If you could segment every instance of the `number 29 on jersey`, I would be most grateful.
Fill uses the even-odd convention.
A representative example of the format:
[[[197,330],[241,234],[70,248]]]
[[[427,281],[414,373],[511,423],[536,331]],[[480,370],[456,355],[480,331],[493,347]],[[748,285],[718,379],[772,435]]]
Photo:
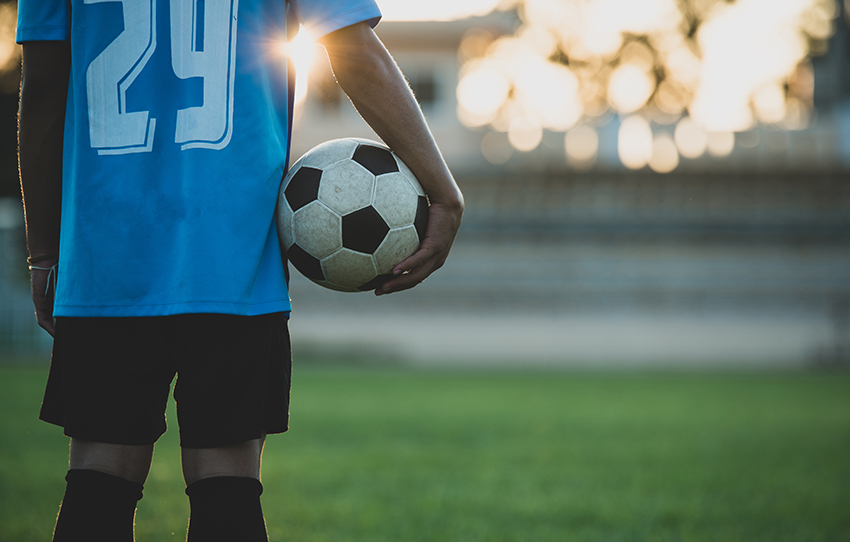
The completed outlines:
[[[195,148],[221,149],[227,146],[232,134],[233,104],[238,0],[170,0],[171,64],[175,75],[180,79],[203,78],[203,105],[178,110],[175,133],[157,136],[171,138],[183,150]],[[101,154],[126,154],[152,151],[157,120],[147,111],[127,111],[126,94],[149,60],[157,46],[156,25],[156,0],[84,0],[85,4],[116,2],[122,3],[124,29],[89,65],[86,71],[87,99],[91,146]]]

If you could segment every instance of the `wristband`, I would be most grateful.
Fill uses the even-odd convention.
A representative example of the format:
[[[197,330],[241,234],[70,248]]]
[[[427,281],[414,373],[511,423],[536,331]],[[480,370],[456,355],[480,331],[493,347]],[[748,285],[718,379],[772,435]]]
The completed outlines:
[[[29,267],[30,270],[49,271],[47,278],[44,296],[45,300],[47,298],[51,284],[51,282],[54,287],[54,292],[56,285],[58,270],[58,263],[57,263],[50,267],[43,267],[31,265]]]

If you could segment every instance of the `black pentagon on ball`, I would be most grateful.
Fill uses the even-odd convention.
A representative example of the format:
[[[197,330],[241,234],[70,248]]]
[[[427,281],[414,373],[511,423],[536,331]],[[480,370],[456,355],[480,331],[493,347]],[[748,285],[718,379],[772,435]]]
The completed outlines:
[[[365,284],[357,288],[360,291],[370,291],[374,290],[393,277],[395,275],[389,274],[380,275],[371,280]]]
[[[421,243],[425,236],[427,226],[429,209],[429,205],[426,197],[422,196],[419,196],[414,222],[414,226],[417,232],[420,243]]]
[[[398,171],[398,165],[389,150],[371,145],[361,144],[355,151],[352,159],[377,176],[383,174]]]
[[[318,194],[322,171],[318,169],[307,167],[301,167],[290,180],[290,181],[284,192],[287,201],[294,212],[318,198]]]
[[[343,246],[352,250],[368,254],[374,253],[386,236],[390,228],[374,207],[367,206],[342,217],[342,230]]]
[[[286,255],[288,259],[296,268],[302,274],[311,280],[316,281],[324,281],[325,277],[321,267],[320,261],[308,253],[297,244],[293,244],[290,248],[286,250]]]

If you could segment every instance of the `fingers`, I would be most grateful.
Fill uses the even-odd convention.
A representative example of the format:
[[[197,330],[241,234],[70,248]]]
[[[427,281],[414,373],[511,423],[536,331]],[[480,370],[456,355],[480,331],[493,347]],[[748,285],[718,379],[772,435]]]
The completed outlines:
[[[42,312],[37,312],[37,321],[39,326],[46,331],[53,337],[55,332],[55,323],[54,319],[51,314],[47,314]]]
[[[46,331],[52,336],[54,336],[54,326],[55,324],[53,316],[53,295],[52,288],[47,298],[42,290],[35,288],[33,292],[33,300],[35,308],[37,321],[38,325]]]
[[[54,297],[55,293],[54,283],[55,277],[50,270],[52,268],[32,268],[32,278],[31,283],[33,304],[35,308],[37,324],[53,337],[55,332],[55,322],[53,316]]]
[[[379,296],[391,293],[398,292],[412,288],[423,282],[430,272],[422,272],[420,267],[416,272],[405,273],[395,278],[391,279],[383,284],[375,290],[375,295]]]
[[[426,265],[440,250],[436,247],[431,246],[427,238],[416,252],[398,264],[393,269],[393,274],[397,276],[404,274],[408,274],[412,271]]]
[[[34,285],[33,294],[33,300],[35,308],[37,321],[38,325],[46,331],[52,336],[54,336],[53,300],[53,293],[52,288],[45,297],[44,290]]]
[[[377,296],[409,289],[419,284],[435,271],[444,265],[448,250],[442,251],[426,246],[423,242],[423,247],[413,255],[396,266],[393,272],[400,271],[396,276],[385,283],[374,291]]]
[[[436,204],[432,204],[429,210],[429,220],[425,238],[420,247],[415,253],[395,266],[392,271],[396,276],[385,283],[375,290],[375,294],[379,296],[390,293],[406,290],[414,287],[423,281],[432,273],[442,267],[447,258],[459,228],[462,209],[455,209]]]

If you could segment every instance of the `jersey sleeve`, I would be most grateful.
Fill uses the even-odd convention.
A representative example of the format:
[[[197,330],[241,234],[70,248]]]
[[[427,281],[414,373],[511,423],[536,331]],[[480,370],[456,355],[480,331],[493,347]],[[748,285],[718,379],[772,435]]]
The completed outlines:
[[[16,34],[16,41],[20,43],[30,41],[63,41],[68,39],[70,32],[70,0],[18,0],[18,16]]]
[[[364,21],[368,22],[372,27],[376,26],[381,17],[381,12],[374,0],[292,0],[291,5],[298,22],[307,30],[314,39],[325,35],[336,30]]]

